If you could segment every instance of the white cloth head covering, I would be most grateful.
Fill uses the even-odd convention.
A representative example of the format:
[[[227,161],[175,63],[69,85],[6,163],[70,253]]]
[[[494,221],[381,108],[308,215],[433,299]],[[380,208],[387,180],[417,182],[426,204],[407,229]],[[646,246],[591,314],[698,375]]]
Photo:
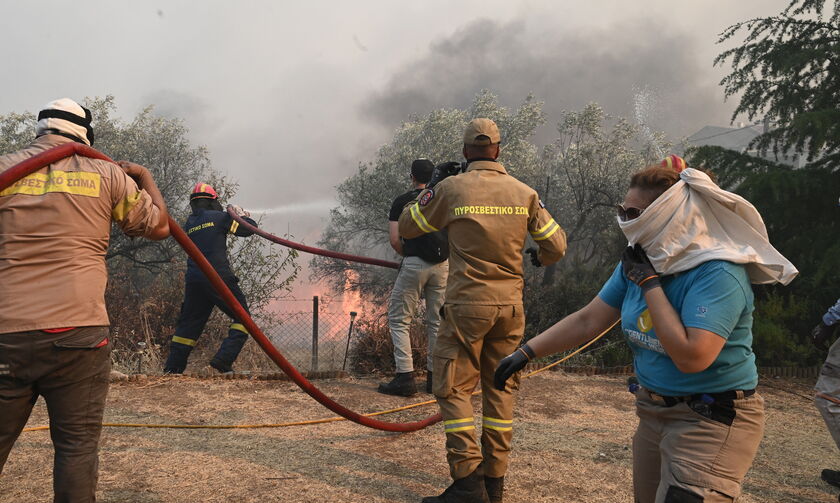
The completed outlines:
[[[36,136],[41,136],[47,134],[56,134],[70,138],[88,145],[92,145],[94,140],[93,130],[91,126],[91,112],[70,98],[63,98],[49,102],[39,113],[36,128]]]
[[[666,275],[685,271],[711,260],[723,260],[745,265],[753,284],[790,283],[798,273],[797,269],[770,244],[762,217],[751,203],[736,194],[723,190],[701,171],[689,167],[680,173],[680,180],[654,201],[638,218],[618,223],[631,245],[640,244],[647,254],[657,272]]]

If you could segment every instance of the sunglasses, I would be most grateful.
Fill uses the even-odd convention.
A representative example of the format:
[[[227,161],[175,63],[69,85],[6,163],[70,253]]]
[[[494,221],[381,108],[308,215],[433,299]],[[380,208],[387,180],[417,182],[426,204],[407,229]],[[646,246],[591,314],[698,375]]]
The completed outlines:
[[[636,219],[644,212],[644,209],[641,209],[633,207],[625,208],[623,205],[619,204],[614,207],[616,207],[617,215],[620,220],[624,222]]]

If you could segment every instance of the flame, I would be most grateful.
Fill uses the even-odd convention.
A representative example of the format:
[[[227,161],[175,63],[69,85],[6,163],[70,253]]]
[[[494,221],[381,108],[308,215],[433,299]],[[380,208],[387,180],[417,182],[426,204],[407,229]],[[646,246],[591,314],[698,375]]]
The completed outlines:
[[[358,280],[358,274],[356,271],[348,270],[345,272],[344,291],[342,295],[342,310],[348,313],[352,311],[360,312],[364,306],[364,302],[358,291],[352,289],[353,283]]]

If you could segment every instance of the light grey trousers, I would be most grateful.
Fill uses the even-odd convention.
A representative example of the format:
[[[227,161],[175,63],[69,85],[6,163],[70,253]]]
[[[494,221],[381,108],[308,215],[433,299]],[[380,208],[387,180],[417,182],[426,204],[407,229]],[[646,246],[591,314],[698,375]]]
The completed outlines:
[[[835,402],[840,400],[840,338],[838,338],[831,347],[815,387],[817,394],[814,402],[822,415],[827,427],[839,449],[840,449],[840,403]]]
[[[390,297],[388,313],[389,326],[394,348],[396,373],[405,373],[414,371],[409,330],[413,318],[417,310],[421,294],[425,299],[426,308],[425,317],[425,325],[428,342],[428,351],[427,368],[432,369],[432,354],[440,322],[439,311],[444,302],[446,283],[448,272],[448,260],[434,265],[418,257],[404,257]]]

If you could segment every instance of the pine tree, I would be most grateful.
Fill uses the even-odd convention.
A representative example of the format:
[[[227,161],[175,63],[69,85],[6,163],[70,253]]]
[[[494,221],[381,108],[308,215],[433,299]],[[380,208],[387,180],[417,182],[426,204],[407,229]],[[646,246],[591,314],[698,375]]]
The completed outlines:
[[[772,150],[776,155],[791,151],[805,155],[812,166],[837,170],[840,166],[840,0],[829,0],[827,9],[826,0],[792,0],[786,9],[776,16],[750,19],[731,26],[720,35],[719,43],[730,41],[743,31],[748,33],[740,46],[722,52],[714,61],[717,66],[731,60],[732,72],[721,81],[727,97],[740,95],[740,102],[733,114],[733,118],[744,113],[752,120],[763,118],[776,126],[753,140],[751,146],[763,152]]]

